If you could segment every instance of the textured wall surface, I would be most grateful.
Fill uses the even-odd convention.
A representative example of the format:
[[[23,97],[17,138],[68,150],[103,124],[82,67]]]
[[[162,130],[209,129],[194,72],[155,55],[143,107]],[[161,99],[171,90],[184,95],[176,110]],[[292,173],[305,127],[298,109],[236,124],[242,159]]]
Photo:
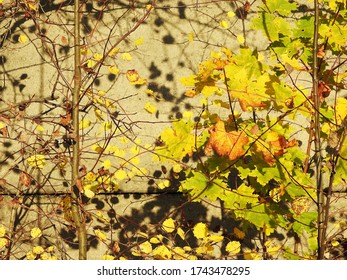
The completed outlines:
[[[239,45],[237,36],[246,35],[247,44],[262,49],[262,43],[258,33],[248,30],[249,20],[253,15],[252,10],[244,20],[238,12],[238,1],[161,0],[145,22],[118,45],[119,51],[116,56],[107,58],[97,75],[88,72],[88,62],[93,59],[93,54],[101,54],[131,30],[145,13],[147,1],[124,1],[112,1],[106,10],[101,1],[87,1],[82,14],[83,62],[84,88],[88,88],[80,102],[85,105],[80,119],[95,122],[97,117],[98,104],[89,104],[101,89],[112,102],[112,107],[100,106],[105,121],[112,122],[109,112],[117,112],[116,121],[120,129],[115,135],[94,125],[82,130],[82,163],[88,171],[98,172],[105,160],[110,160],[112,171],[125,170],[128,176],[119,181],[117,188],[107,189],[91,198],[85,208],[89,221],[88,225],[89,237],[88,259],[98,259],[112,251],[110,244],[120,247],[112,252],[125,257],[142,239],[138,233],[155,234],[157,224],[172,214],[187,225],[202,221],[210,221],[210,228],[219,233],[222,225],[225,231],[231,230],[235,222],[225,216],[219,203],[188,203],[180,193],[164,192],[157,185],[170,175],[170,165],[164,166],[154,158],[150,147],[154,147],[160,133],[175,118],[188,111],[197,117],[203,109],[198,98],[193,100],[185,96],[185,87],[179,82],[180,78],[194,73],[199,63],[209,56],[211,51],[219,51],[222,46],[232,49]],[[71,147],[66,138],[67,131],[62,125],[68,107],[73,81],[73,8],[70,1],[41,1],[43,6],[35,13],[40,13],[35,21],[22,12],[1,21],[0,62],[0,121],[6,124],[8,134],[0,137],[0,223],[12,232],[11,259],[23,259],[34,244],[46,247],[55,244],[55,257],[63,259],[76,259],[78,255],[76,232],[66,209],[66,194],[70,191],[69,172]],[[31,167],[26,160],[35,153],[46,154],[44,167],[40,169]],[[130,70],[134,70],[147,81],[146,85],[130,85],[126,73]],[[107,144],[124,152],[116,155],[115,151],[99,158],[95,147]],[[43,230],[43,237],[33,241],[30,232],[36,226]],[[92,234],[99,229],[107,233],[107,242],[100,241]],[[337,205],[333,211],[341,211],[345,202],[342,197],[336,197]],[[117,75],[110,73],[106,66],[115,66],[120,70]],[[220,26],[220,20],[227,20],[231,28],[225,29]],[[30,176],[31,184],[23,184],[23,173]],[[144,108],[148,102],[155,106],[154,112],[150,112]],[[226,15],[230,11],[236,12],[236,16],[230,18]],[[10,7],[11,1],[3,0],[4,7]],[[229,114],[228,110],[221,108],[219,114]],[[53,63],[52,56],[57,60],[59,68]],[[215,258],[219,258],[220,252],[216,249]],[[142,44],[136,44],[141,38],[145,39]],[[14,6],[7,13],[16,11]]]

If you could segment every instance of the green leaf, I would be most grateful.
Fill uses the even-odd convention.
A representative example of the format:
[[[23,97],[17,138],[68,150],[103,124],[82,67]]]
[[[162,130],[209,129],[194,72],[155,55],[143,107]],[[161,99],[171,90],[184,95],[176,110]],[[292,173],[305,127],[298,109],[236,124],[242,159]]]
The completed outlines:
[[[266,2],[265,2],[268,9],[273,13],[277,12],[278,14],[283,16],[287,16],[293,11],[297,8],[297,3],[294,2],[290,3],[289,1],[285,0],[266,0]],[[266,5],[264,4],[263,4],[264,6]]]
[[[290,23],[283,18],[264,12],[259,15],[259,16],[252,19],[251,28],[255,29],[256,30],[263,30],[263,31],[265,35],[270,41],[274,42],[279,40],[279,35],[282,34],[282,35],[291,37],[292,35],[292,29]]]
[[[305,17],[307,18],[302,18],[297,21],[296,27],[293,31],[293,37],[296,38],[313,38],[314,30],[314,18],[312,17]]]
[[[295,221],[293,224],[293,229],[300,237],[303,233],[303,231],[309,232],[313,232],[316,231],[316,223],[318,215],[318,213],[316,212],[306,212],[298,216],[294,215]]]
[[[183,119],[173,123],[173,127],[167,128],[161,133],[161,138],[165,145],[164,147],[158,147],[156,150],[158,154],[165,157],[174,159],[181,160],[187,155],[191,155],[195,149],[195,137],[193,134],[194,125],[191,121],[187,121]]]

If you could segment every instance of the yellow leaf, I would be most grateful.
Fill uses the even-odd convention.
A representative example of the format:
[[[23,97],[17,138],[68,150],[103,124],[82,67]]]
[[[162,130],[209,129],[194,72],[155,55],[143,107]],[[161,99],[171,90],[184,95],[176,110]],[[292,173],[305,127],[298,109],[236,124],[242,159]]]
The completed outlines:
[[[172,254],[170,250],[165,246],[163,245],[161,245],[157,247],[153,250],[153,255],[155,258],[156,259],[162,259],[164,260],[171,259]]]
[[[35,227],[35,229],[34,227],[31,231],[31,235],[32,239],[37,238],[42,236],[42,232],[40,228]]]
[[[27,260],[35,260],[36,256],[36,253],[35,255],[32,251],[28,251],[30,252],[27,252],[26,257]]]
[[[127,175],[125,171],[120,169],[121,170],[117,170],[114,174],[113,176],[117,179],[119,180],[123,180],[123,179],[127,178]]]
[[[189,42],[193,42],[194,38],[194,32],[190,32],[188,35],[188,40]]]
[[[79,129],[84,129],[88,128],[91,124],[91,121],[86,119],[84,119],[80,121],[79,125]]]
[[[8,245],[8,240],[5,238],[0,238],[0,250],[4,247]]]
[[[167,180],[164,180],[158,183],[158,187],[161,189],[163,189],[169,186],[170,185],[170,181],[166,179]]]
[[[108,56],[112,57],[116,57],[114,56],[118,53],[120,49],[118,48],[114,48],[109,52]]]
[[[220,235],[211,235],[207,237],[207,241],[212,242],[220,242],[224,240],[224,237]]]
[[[268,254],[273,255],[275,255],[280,250],[281,246],[275,244],[271,241],[270,240],[265,242],[265,247],[266,245],[267,250],[266,250]]]
[[[97,94],[100,96],[105,96],[106,94],[107,93],[103,90],[99,90]]]
[[[96,195],[95,194],[91,189],[85,187],[84,190],[84,194],[86,197],[91,199],[92,198]]]
[[[50,247],[46,248],[46,252],[47,252],[49,253],[54,252],[55,248],[54,246],[48,246]]]
[[[138,38],[138,39],[134,41],[134,45],[137,46],[138,46],[142,44],[143,44],[144,40],[144,38],[140,37],[142,38]]]
[[[116,75],[121,71],[115,66],[108,66],[107,68],[110,73]]]
[[[32,10],[37,11],[37,3],[35,1],[31,1],[27,3],[29,8]]]
[[[115,145],[112,151],[114,155],[115,156],[119,157],[123,157],[125,156],[125,152],[124,149],[120,149],[117,147]]]
[[[101,130],[104,131],[110,130],[112,127],[112,122],[105,121],[104,123],[103,121],[102,128]]]
[[[189,255],[187,254],[186,253],[183,248],[179,247],[175,247],[171,250],[175,253],[174,258],[176,260],[183,260],[187,259]]]
[[[44,249],[40,246],[35,246],[32,250],[33,253],[38,255],[43,253],[44,251]]]
[[[229,11],[227,14],[229,18],[231,18],[235,16],[235,13],[233,11]]]
[[[175,222],[176,221],[171,218],[169,218],[165,220],[162,225],[163,229],[167,232],[170,233],[174,231],[176,227]]]
[[[87,67],[89,68],[93,68],[95,65],[95,61],[90,59],[87,61]]]
[[[193,233],[196,238],[205,238],[207,236],[208,232],[208,228],[206,224],[199,222],[201,223],[199,223],[194,226]]]
[[[138,155],[140,152],[140,147],[136,145],[134,145],[130,150],[131,153],[135,155]]]
[[[213,94],[218,90],[218,87],[214,86],[204,86],[204,87],[201,92],[205,97],[208,97]]]
[[[347,100],[345,98],[339,97],[336,102],[336,107],[337,123],[340,124],[341,124],[342,120],[347,116]]]
[[[139,245],[139,247],[140,251],[146,254],[148,254],[152,252],[152,246],[150,242],[149,241],[145,241],[145,242]]]
[[[244,44],[245,40],[245,39],[243,35],[239,35],[237,36],[237,40],[240,44]]]
[[[241,245],[240,242],[236,241],[233,241],[229,242],[226,246],[226,251],[229,253],[234,255],[239,253],[241,249]]]
[[[185,233],[182,228],[179,227],[177,230],[177,234],[181,237],[182,240],[185,240]]]
[[[104,120],[103,117],[103,113],[100,109],[94,108],[94,112],[96,117],[99,121],[103,121]]]
[[[112,162],[111,161],[107,159],[107,160],[104,161],[102,165],[104,168],[109,169],[112,167]]]
[[[40,255],[40,260],[48,260],[50,258],[49,254],[48,254],[45,252]]]
[[[213,247],[209,244],[205,244],[200,246],[196,249],[196,253],[204,255],[208,254],[212,254],[213,252]]]
[[[40,168],[38,169],[42,169],[44,167],[45,163],[45,157],[43,155],[37,154],[39,155],[35,155],[28,158],[27,161],[30,166]]]
[[[107,239],[106,234],[100,230],[99,229],[95,229],[97,230],[94,230],[94,233],[97,238],[102,241],[106,241]]]
[[[122,59],[126,61],[128,61],[132,60],[132,57],[130,53],[123,53],[122,55]]]
[[[332,246],[335,247],[339,245],[340,244],[337,240],[333,240],[331,243]]]
[[[85,176],[85,179],[89,181],[89,182],[94,181],[95,181],[98,175],[92,172],[88,172]]]
[[[134,69],[127,71],[126,76],[129,82],[134,85],[141,85],[146,83],[147,81],[139,76],[138,72]]]
[[[148,112],[152,114],[156,112],[157,108],[152,103],[148,102],[146,102],[144,106],[144,109]]]
[[[188,77],[183,77],[178,80],[185,86],[194,86],[197,81],[198,83],[197,76],[195,75],[191,75]]]
[[[94,53],[93,58],[94,60],[99,61],[103,58],[103,55],[99,53]]]
[[[146,6],[146,10],[149,11],[153,10],[154,8],[154,6],[150,4],[147,4]]]
[[[22,44],[26,44],[24,43],[28,42],[28,37],[26,35],[22,34],[18,37],[20,38],[17,40]]]
[[[4,237],[6,232],[6,230],[1,224],[0,226],[0,238]]]
[[[231,26],[230,25],[227,21],[223,20],[220,22],[220,26],[225,29],[227,29]]]
[[[248,249],[245,249],[244,252],[244,258],[247,260],[261,260],[261,254],[257,252],[254,252]]]
[[[106,254],[107,255],[104,255],[102,256],[102,260],[114,260],[114,256]]]
[[[155,244],[157,244],[161,243],[162,239],[163,241],[163,236],[160,234],[156,236],[151,238],[150,241],[150,243]]]
[[[140,158],[138,157],[134,157],[130,159],[130,163],[136,166],[137,165],[140,163]]]
[[[37,125],[36,130],[36,131],[40,132],[44,132],[45,130],[43,126],[39,125]]]
[[[174,165],[172,170],[176,173],[178,173],[183,169],[181,165],[180,164],[176,164]]]
[[[88,48],[81,48],[81,50],[80,51],[82,55],[86,55],[91,53],[90,49]]]

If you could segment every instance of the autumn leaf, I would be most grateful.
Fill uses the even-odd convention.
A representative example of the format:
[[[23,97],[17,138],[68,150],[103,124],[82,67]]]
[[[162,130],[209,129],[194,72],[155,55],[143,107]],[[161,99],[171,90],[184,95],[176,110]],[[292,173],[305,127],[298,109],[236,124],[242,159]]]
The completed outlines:
[[[94,233],[97,238],[102,241],[106,241],[107,238],[105,233],[102,231],[98,229],[94,230]]]
[[[226,20],[222,20],[220,23],[220,27],[222,27],[224,29],[228,29],[230,26],[229,22],[225,21]]]
[[[199,223],[198,223],[194,226],[193,233],[195,237],[199,239],[204,238],[208,235],[208,229],[207,225],[201,222]]]
[[[35,167],[41,169],[44,167],[45,163],[45,159],[44,155],[38,155],[40,154],[36,155],[35,155],[28,158],[27,161],[30,166]]]
[[[132,60],[132,57],[130,53],[123,53],[122,55],[122,59],[126,61],[128,61]]]
[[[123,179],[127,178],[127,173],[123,170],[120,169],[116,171],[113,176],[117,179],[119,180],[123,180]]]
[[[39,246],[35,246],[32,251],[33,253],[38,255],[44,253],[44,251],[43,247]]]
[[[149,241],[145,241],[145,242],[139,245],[139,247],[140,251],[146,254],[148,254],[152,252],[152,246],[150,242]]]
[[[18,37],[20,38],[18,40],[21,44],[25,44],[28,40],[28,37],[26,35],[22,34]]]
[[[134,85],[141,85],[146,83],[147,81],[139,76],[138,72],[134,69],[127,71],[126,76],[129,82]]]
[[[163,229],[167,232],[170,233],[174,231],[176,226],[175,225],[175,220],[171,219],[173,218],[169,218],[165,220],[162,225]]]
[[[42,236],[42,232],[40,228],[35,227],[35,229],[34,227],[31,231],[31,235],[32,239],[34,239]]]
[[[274,131],[270,131],[267,135],[265,142],[263,141],[258,140],[256,144],[256,151],[261,152],[266,163],[270,164],[268,165],[273,165],[275,161],[275,157],[283,155],[285,153],[285,149],[288,148],[295,146],[297,144],[296,140],[292,140],[288,142],[283,136]]]
[[[225,129],[225,125],[223,121],[219,120],[216,124],[210,131],[210,137],[208,142],[205,148],[205,154],[210,155],[212,150],[216,152],[219,156],[228,156],[229,160],[234,160],[244,155],[246,151],[244,148],[244,145],[248,144],[249,140],[247,136],[246,136],[244,132],[235,131],[227,132]]]
[[[145,39],[141,37],[139,38],[134,41],[134,45],[137,46],[141,45],[142,43],[143,45],[144,40]]]
[[[21,184],[26,187],[29,187],[31,184],[32,179],[30,175],[27,173],[23,171],[22,171],[20,175],[20,179],[19,179]]]
[[[0,238],[4,237],[6,232],[6,230],[3,226],[3,225],[0,224]]]
[[[114,260],[114,256],[106,254],[102,256],[102,260]]]
[[[108,66],[107,68],[110,73],[116,75],[120,72],[118,68],[115,66]]]
[[[144,106],[144,108],[148,113],[152,114],[156,112],[157,110],[156,106],[149,102],[146,102]]]
[[[239,253],[241,249],[241,245],[239,241],[233,241],[229,242],[226,246],[226,248],[225,248],[228,253],[235,255]]]

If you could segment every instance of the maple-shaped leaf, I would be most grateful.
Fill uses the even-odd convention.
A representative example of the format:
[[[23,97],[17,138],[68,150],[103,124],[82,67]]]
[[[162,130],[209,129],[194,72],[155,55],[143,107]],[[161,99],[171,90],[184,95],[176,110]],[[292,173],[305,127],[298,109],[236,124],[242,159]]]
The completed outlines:
[[[212,150],[221,156],[228,156],[229,160],[234,160],[244,155],[246,151],[243,147],[249,142],[249,138],[245,134],[244,132],[236,131],[226,132],[225,125],[223,121],[219,120],[211,130],[210,128],[210,137],[208,142],[204,150],[207,155],[211,154]]]
[[[265,161],[270,165],[273,165],[275,161],[275,157],[283,155],[285,153],[285,149],[288,148],[295,146],[297,144],[296,140],[292,140],[288,142],[284,137],[276,132],[272,131],[267,134],[267,137],[265,142],[259,140],[256,144],[257,151],[261,152]]]

